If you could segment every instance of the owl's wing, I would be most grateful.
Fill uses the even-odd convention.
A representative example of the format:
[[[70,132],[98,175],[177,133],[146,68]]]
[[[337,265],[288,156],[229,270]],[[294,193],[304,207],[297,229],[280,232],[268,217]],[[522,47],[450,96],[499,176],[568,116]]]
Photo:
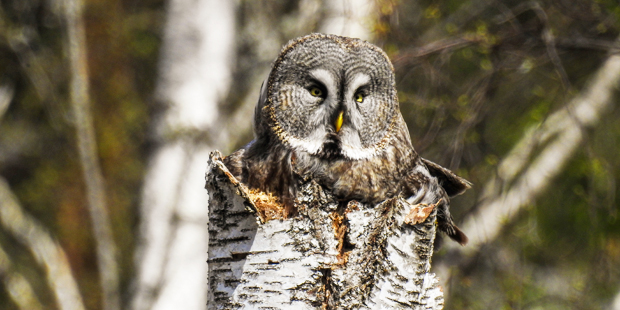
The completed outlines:
[[[251,143],[227,156],[222,159],[224,164],[230,172],[238,181],[242,181],[242,177],[244,160],[244,156],[247,148],[253,141]]]
[[[267,84],[269,77],[263,81],[261,86],[259,99],[255,107],[253,122],[254,130],[254,138],[257,139],[260,137],[265,135],[268,130],[267,126],[269,126],[265,123],[264,116],[262,110],[267,103],[267,95],[268,89]]]
[[[463,178],[459,177],[451,171],[429,160],[422,158],[422,162],[426,165],[431,175],[437,178],[440,184],[445,190],[449,197],[451,197],[462,194],[464,192],[472,186],[472,183]]]

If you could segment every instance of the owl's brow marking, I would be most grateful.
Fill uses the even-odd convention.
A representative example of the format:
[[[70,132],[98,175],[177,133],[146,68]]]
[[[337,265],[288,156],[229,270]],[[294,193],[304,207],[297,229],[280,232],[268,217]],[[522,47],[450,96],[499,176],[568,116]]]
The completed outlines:
[[[306,87],[307,88],[317,87],[326,92],[327,92],[327,88],[324,84],[324,83],[319,80],[313,78],[309,78],[310,82],[310,86]]]
[[[317,69],[310,71],[311,78],[318,82],[327,90],[325,86],[326,85],[331,85],[335,84],[333,76],[328,70],[324,69]]]
[[[353,95],[359,91],[363,91],[364,89],[368,88],[370,80],[370,76],[364,73],[356,73],[351,79],[351,85],[350,90],[347,96],[349,96]],[[353,91],[353,93],[350,92]]]

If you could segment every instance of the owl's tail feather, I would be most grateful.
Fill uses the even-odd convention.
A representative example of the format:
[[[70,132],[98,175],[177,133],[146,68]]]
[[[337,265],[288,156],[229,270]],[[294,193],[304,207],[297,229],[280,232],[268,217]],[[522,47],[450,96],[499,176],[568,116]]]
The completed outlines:
[[[465,246],[468,242],[468,238],[457,226],[453,224],[451,228],[453,229],[451,229],[446,232],[451,239],[459,243],[460,245]]]
[[[448,210],[448,204],[442,202],[439,206],[437,214],[437,221],[439,230],[443,232],[448,235],[451,239],[459,243],[460,245],[465,246],[468,242],[468,237],[455,224],[453,219]]]
[[[449,237],[453,240],[459,243],[460,245],[465,246],[468,242],[468,238],[454,223],[451,219],[451,217],[448,221],[444,221],[440,216],[438,219],[439,224],[438,226],[439,230],[445,233]]]

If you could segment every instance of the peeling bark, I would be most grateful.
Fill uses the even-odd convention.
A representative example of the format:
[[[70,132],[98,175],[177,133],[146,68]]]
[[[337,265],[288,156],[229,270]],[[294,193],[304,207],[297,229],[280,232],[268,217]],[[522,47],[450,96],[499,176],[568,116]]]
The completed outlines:
[[[443,309],[443,293],[434,274],[429,273],[435,235],[436,208],[427,209],[438,201],[426,201],[424,194],[412,204],[400,198],[389,199],[375,206],[355,202],[341,203],[312,179],[302,180],[295,202],[297,213],[293,218],[264,217],[264,196],[259,197],[234,178],[221,161],[221,154],[216,151],[211,154],[206,177],[206,187],[210,195],[209,232],[209,278],[208,309]],[[412,213],[420,224],[407,224]]]

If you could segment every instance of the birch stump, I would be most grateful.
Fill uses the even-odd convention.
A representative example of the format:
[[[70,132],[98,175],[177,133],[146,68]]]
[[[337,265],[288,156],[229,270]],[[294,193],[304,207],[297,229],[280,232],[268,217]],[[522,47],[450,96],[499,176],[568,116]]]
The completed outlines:
[[[377,205],[368,205],[355,202],[341,203],[312,179],[305,179],[300,182],[295,204],[297,211],[293,218],[283,218],[284,211],[274,198],[267,194],[248,190],[245,186],[234,178],[222,162],[222,155],[216,151],[211,153],[206,176],[206,187],[209,193],[209,276],[208,309],[442,309],[444,303],[442,290],[435,275],[429,272],[435,234],[436,201],[425,201],[423,196],[410,198],[409,202],[400,198],[389,199]]]

